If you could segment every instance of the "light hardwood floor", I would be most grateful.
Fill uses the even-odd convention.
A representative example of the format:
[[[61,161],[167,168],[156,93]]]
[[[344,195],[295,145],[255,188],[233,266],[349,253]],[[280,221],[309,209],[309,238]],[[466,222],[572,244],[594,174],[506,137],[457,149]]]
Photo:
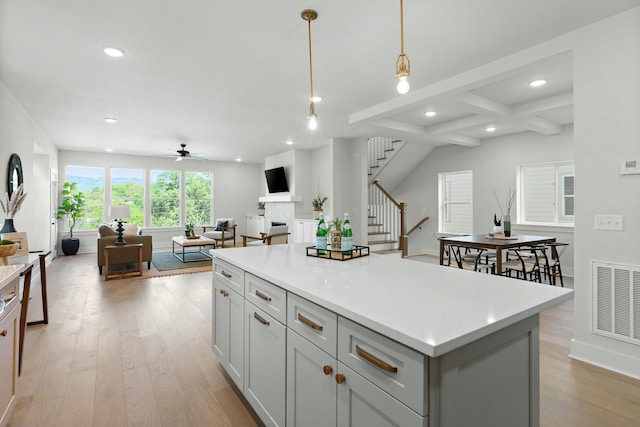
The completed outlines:
[[[255,426],[260,424],[226,377],[211,349],[211,272],[162,277],[103,281],[98,274],[94,256],[58,257],[48,268],[50,325],[28,327],[18,403],[9,422],[10,427],[35,426]],[[592,426],[640,426],[640,382],[567,358],[573,323],[573,303],[569,301],[543,313],[541,317],[541,425],[549,427]]]

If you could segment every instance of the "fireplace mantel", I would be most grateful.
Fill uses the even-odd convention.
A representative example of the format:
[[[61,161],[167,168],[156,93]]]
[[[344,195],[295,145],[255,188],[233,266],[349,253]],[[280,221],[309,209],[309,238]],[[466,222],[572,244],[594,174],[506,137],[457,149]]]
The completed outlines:
[[[259,202],[271,203],[276,202],[274,203],[281,202],[302,202],[302,196],[288,195],[269,195],[267,196],[259,197]]]

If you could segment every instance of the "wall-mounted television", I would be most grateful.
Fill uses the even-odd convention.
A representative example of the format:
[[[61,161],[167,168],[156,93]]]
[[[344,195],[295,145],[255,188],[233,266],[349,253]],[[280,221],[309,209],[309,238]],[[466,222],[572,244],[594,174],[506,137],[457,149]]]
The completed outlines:
[[[284,167],[277,167],[269,170],[265,170],[265,174],[268,190],[269,193],[273,193],[288,192],[289,190],[285,172]]]

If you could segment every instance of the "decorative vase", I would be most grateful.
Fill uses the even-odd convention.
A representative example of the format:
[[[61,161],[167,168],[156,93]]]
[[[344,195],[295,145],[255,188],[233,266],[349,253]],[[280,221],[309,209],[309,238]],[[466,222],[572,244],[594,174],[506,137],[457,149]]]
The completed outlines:
[[[494,225],[493,228],[493,233],[494,235],[499,234],[503,234],[504,232],[503,226],[502,225],[498,226]]]
[[[332,249],[339,250],[341,249],[341,230],[332,229],[330,233],[331,245]]]
[[[319,219],[321,214],[323,214],[323,210],[321,209],[314,209],[313,213],[314,217],[314,219]]]
[[[511,235],[511,219],[509,214],[503,216],[503,223],[504,233],[505,237],[510,237]]]
[[[6,218],[4,222],[4,226],[3,227],[0,231],[1,234],[8,233],[17,232],[16,228],[14,227],[13,218]]]

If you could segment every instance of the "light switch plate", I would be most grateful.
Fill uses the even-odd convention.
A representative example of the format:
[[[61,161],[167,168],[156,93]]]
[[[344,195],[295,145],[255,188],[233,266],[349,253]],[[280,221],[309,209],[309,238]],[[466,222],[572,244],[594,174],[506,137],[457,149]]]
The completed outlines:
[[[606,215],[596,214],[594,217],[594,229],[604,230],[623,231],[624,221],[623,215]]]

